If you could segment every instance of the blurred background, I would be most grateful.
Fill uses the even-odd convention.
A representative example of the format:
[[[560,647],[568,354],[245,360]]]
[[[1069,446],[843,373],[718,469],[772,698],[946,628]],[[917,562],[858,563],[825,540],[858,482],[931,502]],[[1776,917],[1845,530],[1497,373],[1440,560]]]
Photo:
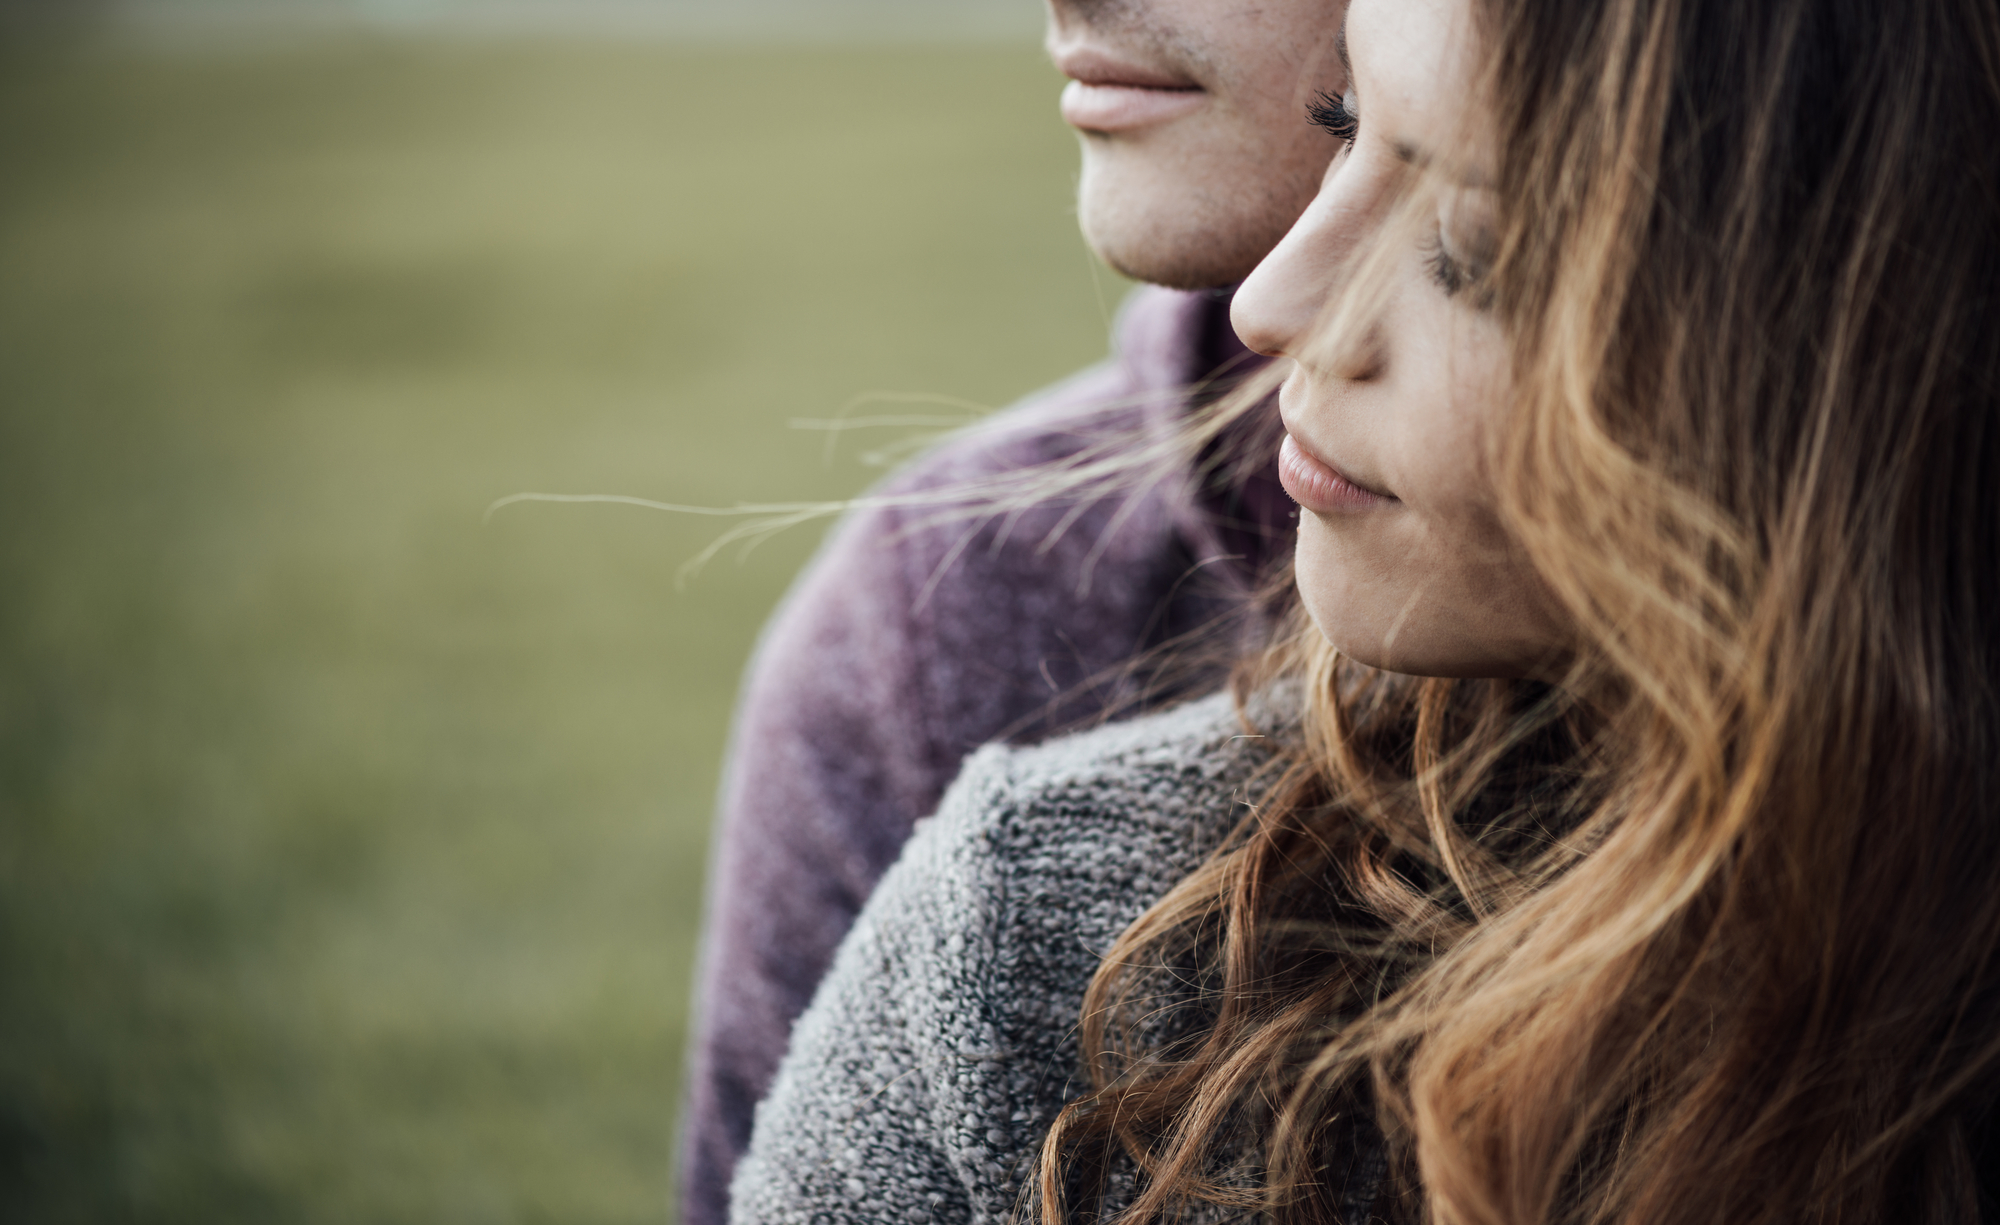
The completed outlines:
[[[0,1217],[21,1222],[664,1222],[707,829],[733,690],[758,628],[822,530],[799,528],[676,584],[676,572],[727,524],[615,505],[488,504],[514,492],[612,493],[701,505],[848,496],[879,475],[862,457],[908,431],[801,431],[879,391],[995,406],[1101,356],[1121,286],[1074,234],[1073,161],[1031,0],[351,0],[0,0],[0,1021]]]

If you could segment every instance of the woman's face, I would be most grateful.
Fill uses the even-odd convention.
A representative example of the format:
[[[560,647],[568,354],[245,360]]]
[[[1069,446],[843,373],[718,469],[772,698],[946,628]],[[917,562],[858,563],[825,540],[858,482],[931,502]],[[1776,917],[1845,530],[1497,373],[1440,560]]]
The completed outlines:
[[[1353,139],[1328,169],[1319,194],[1289,234],[1245,282],[1235,298],[1232,321],[1251,349],[1294,359],[1279,397],[1287,436],[1281,458],[1281,479],[1302,510],[1296,570],[1303,603],[1330,642],[1353,659],[1397,672],[1443,676],[1528,676],[1547,670],[1561,653],[1559,624],[1541,584],[1497,520],[1486,456],[1489,431],[1498,427],[1510,380],[1506,336],[1482,304],[1481,257],[1492,249],[1493,177],[1478,100],[1468,96],[1476,46],[1468,0],[1353,0],[1345,28],[1353,92],[1323,120]],[[1329,299],[1366,261],[1377,274],[1366,320],[1333,343],[1316,326]],[[1421,211],[1413,233],[1407,210],[1413,198]]]

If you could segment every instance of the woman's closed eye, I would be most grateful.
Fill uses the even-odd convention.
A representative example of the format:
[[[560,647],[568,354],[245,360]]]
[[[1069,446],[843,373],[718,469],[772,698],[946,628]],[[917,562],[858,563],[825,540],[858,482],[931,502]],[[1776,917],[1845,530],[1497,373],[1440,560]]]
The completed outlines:
[[[1471,265],[1452,253],[1446,246],[1441,235],[1435,233],[1427,244],[1425,263],[1433,280],[1448,297],[1453,297],[1482,278],[1483,270]]]
[[[1307,108],[1309,121],[1345,143],[1351,144],[1359,133],[1360,121],[1354,92],[1350,89],[1339,97],[1322,91]]]
[[[1441,204],[1439,221],[1425,245],[1425,264],[1432,279],[1449,298],[1469,289],[1475,291],[1471,303],[1478,310],[1491,306],[1491,291],[1486,279],[1495,257],[1496,240],[1491,227],[1490,212],[1476,193],[1467,194],[1448,192]]]

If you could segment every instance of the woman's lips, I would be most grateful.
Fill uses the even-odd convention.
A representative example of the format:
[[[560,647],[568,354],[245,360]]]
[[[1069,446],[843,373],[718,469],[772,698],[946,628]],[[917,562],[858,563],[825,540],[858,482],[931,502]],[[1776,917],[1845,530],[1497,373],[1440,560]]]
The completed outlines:
[[[1349,513],[1393,504],[1397,499],[1358,486],[1338,471],[1305,450],[1292,435],[1287,434],[1281,446],[1279,461],[1279,477],[1284,490],[1303,508],[1319,514]]]
[[[1096,132],[1113,132],[1133,130],[1170,121],[1198,109],[1208,99],[1205,90],[1189,87],[1171,88],[1113,82],[1097,82],[1077,79],[1070,82],[1062,91],[1060,105],[1063,120],[1076,128]]]

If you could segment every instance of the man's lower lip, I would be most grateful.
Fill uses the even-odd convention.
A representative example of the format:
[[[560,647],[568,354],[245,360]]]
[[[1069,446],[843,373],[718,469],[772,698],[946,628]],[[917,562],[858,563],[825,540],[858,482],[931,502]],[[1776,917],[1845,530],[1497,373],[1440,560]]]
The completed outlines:
[[[1394,499],[1357,487],[1332,468],[1307,454],[1288,433],[1282,443],[1279,460],[1280,483],[1291,498],[1305,509],[1320,514],[1346,513],[1390,505]]]
[[[1072,126],[1089,131],[1112,132],[1136,129],[1170,121],[1196,110],[1206,102],[1208,95],[1200,89],[1169,89],[1111,84],[1095,84],[1072,80],[1061,94],[1061,115]]]

